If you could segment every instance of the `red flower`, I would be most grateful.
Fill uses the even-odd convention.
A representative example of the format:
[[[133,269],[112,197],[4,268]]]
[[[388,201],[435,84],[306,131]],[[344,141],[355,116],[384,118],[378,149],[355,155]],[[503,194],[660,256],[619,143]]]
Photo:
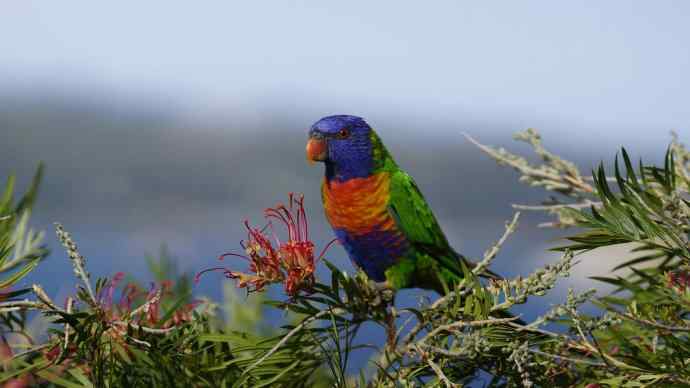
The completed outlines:
[[[97,298],[107,320],[113,322],[122,320],[138,324],[167,327],[178,325],[191,319],[191,312],[200,302],[195,301],[179,308],[175,311],[172,317],[164,322],[160,322],[160,310],[161,303],[164,299],[173,295],[173,283],[168,280],[161,282],[158,288],[154,283],[148,291],[142,289],[134,283],[127,283],[122,289],[118,303],[113,303],[113,297],[116,289],[125,277],[124,273],[118,272],[113,277],[109,284],[98,293]],[[133,307],[136,301],[140,307]],[[140,308],[147,304],[145,309]]]
[[[690,273],[686,270],[682,269],[678,269],[667,273],[667,281],[669,285],[679,292],[684,292],[690,285]]]
[[[6,382],[4,386],[4,388],[22,388],[29,387],[31,382],[31,379],[29,375],[25,374],[20,377],[11,379]]]
[[[245,251],[245,255],[227,253],[220,256],[221,260],[228,256],[234,256],[242,258],[249,262],[249,273],[237,272],[222,267],[205,270],[199,273],[196,278],[198,283],[200,275],[206,272],[219,270],[223,271],[226,277],[238,280],[238,287],[245,288],[250,292],[263,291],[266,285],[274,283],[284,283],[285,291],[289,296],[294,296],[303,290],[309,292],[315,281],[314,273],[315,263],[335,240],[331,241],[324,249],[319,257],[315,259],[313,242],[309,240],[308,226],[303,196],[296,197],[290,192],[288,206],[280,204],[273,208],[265,209],[264,216],[269,223],[261,229],[251,227],[247,221],[243,222],[248,232],[248,241],[240,243]],[[287,232],[287,241],[281,242],[274,230],[273,221],[277,221],[284,226]],[[264,234],[268,228],[271,235]],[[277,248],[272,244],[274,240]]]

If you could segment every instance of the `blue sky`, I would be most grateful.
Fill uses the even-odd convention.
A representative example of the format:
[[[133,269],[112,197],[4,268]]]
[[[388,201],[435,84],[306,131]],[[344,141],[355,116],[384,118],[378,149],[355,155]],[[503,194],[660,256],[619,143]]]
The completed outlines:
[[[0,15],[0,80],[33,88],[42,83],[75,89],[94,84],[126,93],[136,90],[159,102],[180,101],[190,112],[205,117],[255,114],[268,104],[295,111],[355,111],[368,117],[403,113],[416,122],[457,119],[458,114],[478,121],[509,118],[517,129],[525,125],[550,124],[542,129],[556,132],[576,128],[584,135],[599,135],[610,142],[621,133],[634,133],[642,139],[652,139],[651,132],[686,129],[690,119],[687,102],[690,28],[685,20],[690,4],[681,1],[483,2],[438,1],[422,5],[418,2],[320,2],[316,1],[171,3],[161,1],[104,3],[23,1],[4,3]]]

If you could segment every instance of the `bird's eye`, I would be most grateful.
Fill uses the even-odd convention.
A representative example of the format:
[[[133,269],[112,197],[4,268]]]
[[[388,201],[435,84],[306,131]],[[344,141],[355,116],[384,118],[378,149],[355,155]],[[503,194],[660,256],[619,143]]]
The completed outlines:
[[[338,131],[337,136],[340,139],[344,139],[350,136],[350,132],[348,128],[343,128]]]

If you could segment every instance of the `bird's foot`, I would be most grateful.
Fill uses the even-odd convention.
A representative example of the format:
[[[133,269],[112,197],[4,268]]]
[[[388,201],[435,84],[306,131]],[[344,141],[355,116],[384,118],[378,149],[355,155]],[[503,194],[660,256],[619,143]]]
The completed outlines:
[[[374,290],[378,295],[381,299],[384,304],[392,305],[394,302],[396,291],[387,281],[382,282],[378,282],[370,281],[369,287]]]

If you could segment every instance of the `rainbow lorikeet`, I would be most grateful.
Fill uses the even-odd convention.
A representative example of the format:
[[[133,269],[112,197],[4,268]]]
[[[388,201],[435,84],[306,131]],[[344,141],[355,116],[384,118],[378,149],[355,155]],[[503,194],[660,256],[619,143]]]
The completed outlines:
[[[431,209],[411,176],[398,166],[375,131],[360,117],[345,115],[323,117],[310,128],[306,151],[308,160],[325,162],[325,176],[322,186],[322,200],[326,216],[339,240],[354,263],[376,282],[384,282],[393,289],[408,288],[434,289],[443,295],[445,287],[450,287],[463,277],[462,260],[469,267],[473,266],[451,247]]]

